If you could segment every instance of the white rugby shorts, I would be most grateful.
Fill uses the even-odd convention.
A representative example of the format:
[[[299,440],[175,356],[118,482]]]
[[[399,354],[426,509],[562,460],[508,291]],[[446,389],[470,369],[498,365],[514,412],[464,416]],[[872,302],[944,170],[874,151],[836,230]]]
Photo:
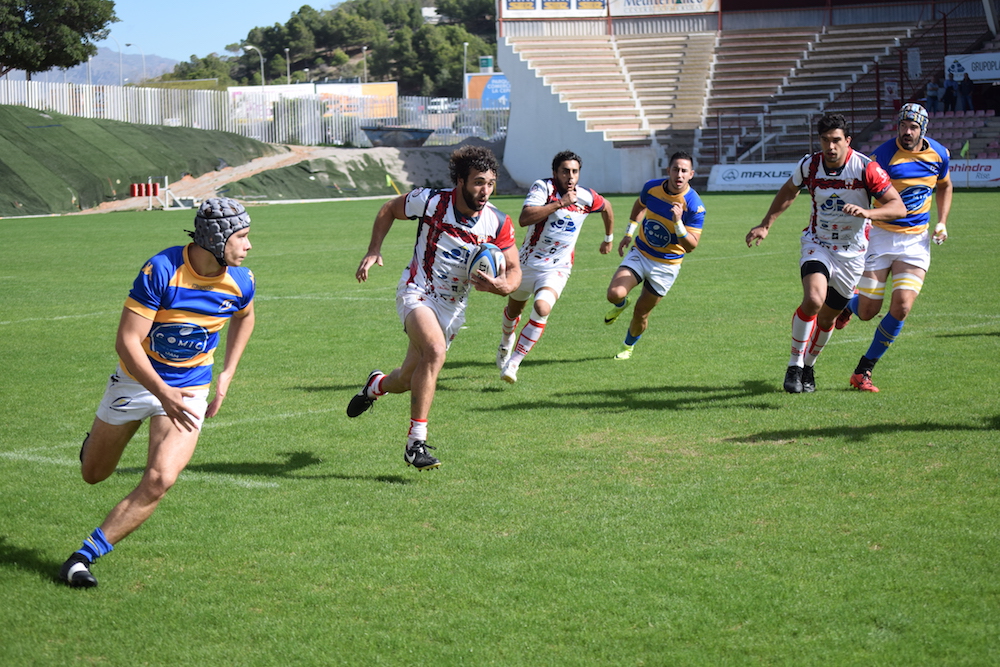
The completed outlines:
[[[445,337],[447,349],[451,344],[465,320],[465,298],[452,302],[437,298],[429,295],[419,286],[402,282],[397,289],[396,302],[398,315],[405,328],[406,319],[410,312],[417,308],[430,308],[435,315]]]
[[[522,276],[519,288],[509,295],[514,301],[528,301],[531,296],[543,288],[551,289],[560,297],[570,277],[570,270],[563,268],[538,268],[522,265]]]
[[[893,262],[900,261],[921,269],[925,271],[929,269],[930,259],[930,232],[926,229],[920,234],[912,234],[893,232],[877,227],[871,228],[868,251],[865,256],[865,271],[877,271],[890,268]]]
[[[111,425],[121,425],[131,422],[140,421],[153,416],[167,416],[159,400],[142,385],[129,377],[119,367],[110,377],[105,391],[96,413],[97,418]],[[185,403],[191,407],[193,412],[189,414],[199,430],[202,426],[204,415],[207,409],[208,388],[190,388],[194,396],[185,398]]]
[[[645,282],[650,291],[659,297],[663,297],[668,293],[677,277],[681,268],[681,264],[667,264],[651,260],[642,254],[634,245],[623,260],[619,268],[624,267],[628,268],[639,278],[640,282]]]
[[[817,261],[825,266],[830,275],[828,285],[845,298],[851,298],[865,268],[865,254],[847,255],[834,252],[826,246],[815,242],[805,237],[801,237],[801,251],[800,266],[809,261]]]

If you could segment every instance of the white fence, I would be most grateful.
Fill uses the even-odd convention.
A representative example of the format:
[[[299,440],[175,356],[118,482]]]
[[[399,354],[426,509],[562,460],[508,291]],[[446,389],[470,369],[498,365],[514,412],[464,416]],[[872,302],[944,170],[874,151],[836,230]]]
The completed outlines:
[[[429,97],[349,97],[309,94],[292,97],[268,93],[265,86],[261,91],[235,95],[222,91],[205,91],[9,80],[0,80],[0,104],[21,106],[79,117],[112,120],[138,124],[177,126],[231,132],[269,143],[311,145],[372,146],[361,126],[388,125],[436,130],[425,145],[449,145],[472,135],[487,139],[501,137],[506,131],[509,108],[479,108],[479,100],[452,100],[446,113],[431,113]]]

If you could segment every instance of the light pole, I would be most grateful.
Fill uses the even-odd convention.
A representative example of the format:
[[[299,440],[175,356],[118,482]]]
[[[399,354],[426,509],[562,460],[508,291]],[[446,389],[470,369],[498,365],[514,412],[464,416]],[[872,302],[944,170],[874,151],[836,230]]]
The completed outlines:
[[[109,34],[108,38],[115,41],[119,54],[119,85],[122,86],[123,84],[123,78],[122,55],[121,46],[114,37]]]
[[[263,88],[265,83],[264,72],[264,62],[261,50],[257,47],[249,44],[244,44],[244,48],[249,48],[253,49],[257,51],[260,59],[261,84]]]
[[[87,62],[87,86],[92,85],[91,68],[91,63],[93,56],[89,56]]]
[[[364,75],[363,82],[367,84],[367,62],[366,58],[367,46],[362,46],[363,56],[363,68]]]
[[[139,50],[142,55],[143,79],[144,82],[147,77],[146,70],[146,66],[144,53],[142,49],[135,44],[131,43],[126,43],[126,47],[130,47],[134,46]]]
[[[286,58],[286,84],[290,84],[290,69],[289,52],[289,48],[285,46],[284,50]]]
[[[467,60],[468,42],[463,42],[463,99],[468,98],[467,83]]]
[[[304,68],[304,71],[306,79],[306,83],[310,83],[310,72],[309,68]]]

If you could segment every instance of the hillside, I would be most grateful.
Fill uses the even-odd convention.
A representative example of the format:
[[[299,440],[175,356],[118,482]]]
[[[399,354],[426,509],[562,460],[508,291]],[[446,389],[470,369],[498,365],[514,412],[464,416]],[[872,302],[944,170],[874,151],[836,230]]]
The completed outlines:
[[[79,118],[14,106],[0,106],[0,217],[74,212],[95,207],[105,202],[127,198],[130,183],[167,176],[172,183],[187,175],[196,177],[230,165],[240,165],[259,157],[273,155],[285,149],[229,133],[177,127],[134,125],[120,122]]]
[[[222,132],[83,119],[13,106],[0,107],[0,217],[138,209],[148,208],[148,197],[129,197],[129,184],[167,176],[174,197],[200,200],[217,195],[233,196],[248,203],[391,195],[414,186],[449,187],[449,155],[458,146],[350,149],[325,147],[277,146]],[[502,165],[496,192],[506,194],[521,192]],[[504,142],[488,143],[471,137],[464,142],[488,145],[502,160]]]

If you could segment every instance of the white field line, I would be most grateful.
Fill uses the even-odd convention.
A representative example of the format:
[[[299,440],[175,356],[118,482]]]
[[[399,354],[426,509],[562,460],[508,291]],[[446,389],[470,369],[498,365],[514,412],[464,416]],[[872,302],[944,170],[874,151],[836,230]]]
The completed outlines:
[[[35,453],[68,448],[75,452],[80,446],[78,442],[28,448],[6,452],[0,451],[0,458],[11,460],[67,467],[77,467],[79,463],[75,455],[70,458],[57,458],[50,456],[43,456]],[[188,470],[181,474],[182,479],[213,484],[225,484],[248,488],[279,488],[279,483],[252,480],[232,475],[222,475],[202,473]],[[309,415],[330,413],[341,410],[339,406],[323,409],[275,414],[236,420],[222,421],[210,420],[205,422],[203,429],[225,428],[245,424],[296,418]]]
[[[120,313],[120,311],[102,311],[97,312],[73,315],[67,315],[48,317],[27,318],[19,320],[0,321],[0,325],[7,325],[31,322],[43,322],[85,318],[96,317],[103,317]]]
[[[185,471],[180,475],[183,480],[202,482],[212,484],[221,484],[238,486],[245,488],[276,488],[280,485],[275,482],[257,481],[230,475],[220,475]],[[9,460],[67,467],[79,467],[79,461],[75,458],[57,458],[41,456],[29,453],[33,450],[22,450],[9,452],[0,452],[0,457]]]

